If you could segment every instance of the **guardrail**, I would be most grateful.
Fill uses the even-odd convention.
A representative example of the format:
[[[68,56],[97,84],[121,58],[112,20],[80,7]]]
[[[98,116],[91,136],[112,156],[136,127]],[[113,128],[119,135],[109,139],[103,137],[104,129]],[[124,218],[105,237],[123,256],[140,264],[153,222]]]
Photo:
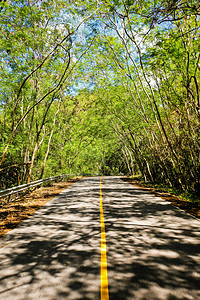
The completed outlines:
[[[1,190],[0,193],[0,198],[7,196],[10,196],[18,192],[20,192],[29,188],[31,188],[40,185],[45,182],[52,181],[59,179],[63,179],[63,178],[72,176],[74,175],[67,174],[65,175],[63,175],[51,177],[43,179],[42,179],[25,184],[18,186],[10,188],[5,190]]]

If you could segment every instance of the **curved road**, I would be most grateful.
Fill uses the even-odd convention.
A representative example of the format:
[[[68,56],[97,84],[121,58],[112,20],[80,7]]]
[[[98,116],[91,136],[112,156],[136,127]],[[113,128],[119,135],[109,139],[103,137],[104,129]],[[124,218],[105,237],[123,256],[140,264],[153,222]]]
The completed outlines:
[[[180,299],[200,299],[200,222],[167,202],[143,190],[123,182],[117,177],[103,177],[101,183],[104,221],[105,225],[107,264],[109,299],[154,299],[165,299],[169,300]],[[81,180],[74,184],[40,209],[32,216],[6,235],[0,242],[0,299],[25,300],[46,299],[50,300],[65,299],[101,299],[101,282],[100,278],[101,262],[101,232],[102,228],[100,214],[100,176]]]

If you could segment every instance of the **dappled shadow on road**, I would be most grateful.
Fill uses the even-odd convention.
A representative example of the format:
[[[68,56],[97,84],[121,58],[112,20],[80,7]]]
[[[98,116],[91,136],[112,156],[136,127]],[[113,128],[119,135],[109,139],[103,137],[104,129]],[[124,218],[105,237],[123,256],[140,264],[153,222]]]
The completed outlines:
[[[117,184],[116,180],[113,181],[113,189],[109,190],[108,183],[111,184],[111,180],[104,179],[103,184],[104,214],[106,222],[107,253],[108,263],[108,270],[110,293],[110,299],[166,299],[170,300],[175,299],[200,299],[200,290],[199,286],[200,274],[200,222],[164,201],[159,198],[155,197],[144,190],[138,189],[132,186],[131,190],[129,185]]]
[[[82,180],[63,193],[53,201],[49,202],[33,216],[24,222],[14,230],[4,237],[3,243],[10,242],[0,249],[1,264],[2,270],[0,278],[1,282],[0,293],[0,299],[90,299],[100,299],[100,234],[99,211],[98,198],[99,200],[99,184],[98,180],[89,182]]]
[[[110,299],[130,299],[149,300],[164,299],[168,300],[179,299],[200,299],[199,283],[200,275],[200,222],[164,201],[143,190],[127,184],[116,178],[103,178],[102,183],[103,204],[106,229],[109,289]],[[65,299],[100,299],[100,226],[99,203],[99,178],[90,178],[78,182],[62,193],[56,198],[48,203],[31,217],[3,238],[0,251],[1,266],[0,279],[1,283],[0,292],[0,299],[32,299],[46,299],[50,300]]]

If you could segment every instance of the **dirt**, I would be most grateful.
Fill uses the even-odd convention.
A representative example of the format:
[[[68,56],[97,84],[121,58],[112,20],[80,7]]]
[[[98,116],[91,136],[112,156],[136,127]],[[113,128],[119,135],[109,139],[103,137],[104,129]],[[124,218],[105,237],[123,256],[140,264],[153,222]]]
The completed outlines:
[[[156,189],[157,188],[147,187],[145,186],[139,182],[130,178],[126,177],[120,179],[122,179],[122,180],[138,187],[163,199],[164,200],[169,202],[195,217],[199,219],[200,219],[200,205],[197,203],[195,203],[181,199],[181,198],[176,196]]]
[[[75,178],[73,179],[69,179],[66,181],[54,183],[50,186],[37,188],[29,193],[14,199],[8,203],[8,199],[0,199],[0,237],[1,237],[14,228],[20,223],[27,218],[33,214],[41,207],[56,196],[61,192],[66,189],[70,186],[75,182],[81,179],[79,178]]]

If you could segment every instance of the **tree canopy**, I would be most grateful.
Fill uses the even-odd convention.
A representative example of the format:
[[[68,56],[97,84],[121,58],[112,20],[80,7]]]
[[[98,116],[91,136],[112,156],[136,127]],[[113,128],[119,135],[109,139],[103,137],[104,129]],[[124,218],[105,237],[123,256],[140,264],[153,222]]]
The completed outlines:
[[[200,22],[200,5],[198,0],[152,1],[147,0],[141,1],[134,0],[80,1],[23,0],[5,1],[0,2],[0,133],[0,167],[1,189],[52,175],[67,173],[101,173],[106,175],[123,173],[132,175],[139,174],[147,181],[160,182],[189,193],[200,194],[200,92],[199,88],[200,54],[199,32]]]

